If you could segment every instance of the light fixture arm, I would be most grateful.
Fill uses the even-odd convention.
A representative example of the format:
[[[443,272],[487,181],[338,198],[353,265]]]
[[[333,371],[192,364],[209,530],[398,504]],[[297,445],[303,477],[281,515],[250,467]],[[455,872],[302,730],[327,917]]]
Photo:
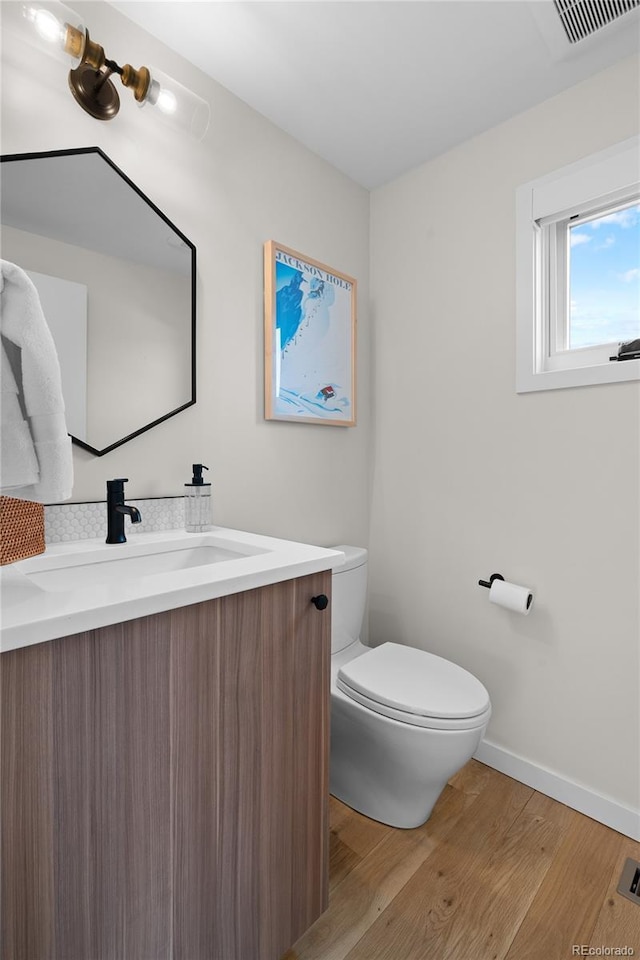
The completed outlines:
[[[116,62],[105,59],[105,62],[102,67],[97,73],[97,78],[94,89],[97,96],[104,85],[104,84],[110,81],[110,78],[114,72],[119,72]]]

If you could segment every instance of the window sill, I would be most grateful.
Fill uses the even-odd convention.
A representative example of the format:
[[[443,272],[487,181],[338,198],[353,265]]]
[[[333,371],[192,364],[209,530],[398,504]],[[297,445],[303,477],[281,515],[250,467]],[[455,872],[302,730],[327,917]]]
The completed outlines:
[[[535,372],[519,367],[516,374],[516,392],[520,393],[613,383],[636,381],[640,380],[640,358],[622,361],[614,361],[569,369]]]

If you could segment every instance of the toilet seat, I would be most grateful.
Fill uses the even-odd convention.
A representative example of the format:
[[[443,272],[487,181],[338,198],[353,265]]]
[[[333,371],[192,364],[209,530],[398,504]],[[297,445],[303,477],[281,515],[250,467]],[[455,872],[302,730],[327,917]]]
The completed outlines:
[[[461,730],[472,729],[486,724],[491,712],[489,696],[485,688],[478,679],[461,667],[426,651],[393,643],[385,643],[340,666],[337,677],[337,687],[347,696],[373,711],[410,725],[445,730]]]

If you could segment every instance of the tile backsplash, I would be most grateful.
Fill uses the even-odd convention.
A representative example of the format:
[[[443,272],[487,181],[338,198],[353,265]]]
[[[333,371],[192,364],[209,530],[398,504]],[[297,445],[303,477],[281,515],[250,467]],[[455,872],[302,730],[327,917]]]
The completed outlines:
[[[106,537],[107,522],[106,501],[95,502],[67,503],[45,506],[45,540],[47,544],[101,537]],[[184,497],[179,497],[146,499],[127,499],[128,504],[136,506],[140,512],[142,519],[139,524],[131,524],[129,520],[125,520],[125,530],[127,537],[140,533],[182,528],[184,523]]]

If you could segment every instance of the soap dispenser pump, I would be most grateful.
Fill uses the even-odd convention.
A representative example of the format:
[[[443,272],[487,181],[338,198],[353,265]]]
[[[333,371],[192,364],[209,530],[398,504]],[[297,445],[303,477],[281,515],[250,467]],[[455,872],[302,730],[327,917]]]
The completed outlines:
[[[202,464],[192,464],[193,475],[190,483],[185,484],[185,531],[196,533],[205,531],[212,522],[211,511],[211,484],[204,482],[201,471],[210,469]]]

